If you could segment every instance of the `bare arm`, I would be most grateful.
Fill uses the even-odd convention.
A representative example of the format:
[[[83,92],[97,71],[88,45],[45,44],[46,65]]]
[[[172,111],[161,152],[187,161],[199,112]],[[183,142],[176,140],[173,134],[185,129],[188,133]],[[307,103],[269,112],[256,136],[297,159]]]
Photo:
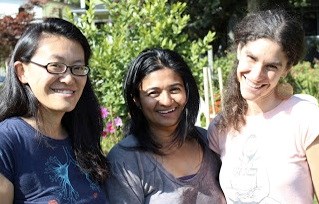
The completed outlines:
[[[314,186],[315,195],[316,195],[318,201],[319,191],[319,160],[318,162],[319,154],[319,135],[312,144],[308,147],[306,151],[306,155],[307,159],[311,174],[313,186]]]
[[[0,175],[0,203],[3,204],[11,204],[13,203],[14,193],[14,188],[12,183],[5,177],[1,174]]]

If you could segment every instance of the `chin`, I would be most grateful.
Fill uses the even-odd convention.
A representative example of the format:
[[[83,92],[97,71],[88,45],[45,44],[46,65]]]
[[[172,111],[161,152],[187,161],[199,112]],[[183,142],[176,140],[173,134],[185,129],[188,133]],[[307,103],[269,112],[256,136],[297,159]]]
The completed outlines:
[[[75,109],[75,106],[65,106],[63,107],[55,107],[54,110],[60,112],[70,112]]]
[[[253,100],[257,98],[257,97],[259,97],[254,94],[245,92],[242,92],[241,94],[244,99],[247,100]]]

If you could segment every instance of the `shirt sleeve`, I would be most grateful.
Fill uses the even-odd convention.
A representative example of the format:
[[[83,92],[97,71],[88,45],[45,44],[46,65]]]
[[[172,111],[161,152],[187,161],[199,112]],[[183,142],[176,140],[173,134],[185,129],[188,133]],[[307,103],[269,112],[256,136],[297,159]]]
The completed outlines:
[[[7,178],[7,179],[13,183],[14,167],[14,150],[13,139],[14,141],[13,135],[10,135],[6,129],[4,125],[0,125],[0,174],[1,174]]]
[[[306,150],[314,141],[319,135],[319,127],[318,123],[319,119],[319,107],[316,105],[311,103],[307,103],[307,105],[304,105],[301,109],[302,112],[304,117],[300,118],[302,125],[301,124],[301,129],[303,133],[304,136],[305,134],[304,143],[304,149]]]
[[[122,204],[140,204],[144,203],[144,194],[139,175],[138,175],[134,160],[135,159],[131,159],[132,151],[128,151],[121,149],[117,144],[110,152],[107,157],[109,161],[111,169],[111,173],[106,183],[106,190],[108,199],[110,203],[115,204],[121,203]]]
[[[215,152],[220,155],[221,153],[221,151],[219,147],[219,135],[217,134],[216,125],[214,121],[214,119],[210,124],[207,131],[209,144],[209,148]]]

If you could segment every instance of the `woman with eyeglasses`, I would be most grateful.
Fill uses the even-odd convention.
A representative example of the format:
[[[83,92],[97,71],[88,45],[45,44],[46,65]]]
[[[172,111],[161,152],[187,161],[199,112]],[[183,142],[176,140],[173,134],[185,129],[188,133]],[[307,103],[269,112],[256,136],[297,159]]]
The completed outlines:
[[[56,18],[47,18],[40,22],[31,24],[19,40],[14,49],[8,65],[7,75],[2,89],[0,93],[0,204],[18,203],[106,203],[106,196],[102,188],[108,175],[108,166],[100,145],[100,137],[102,130],[102,122],[99,105],[90,83],[88,62],[91,55],[91,50],[87,40],[78,28],[69,22]]]

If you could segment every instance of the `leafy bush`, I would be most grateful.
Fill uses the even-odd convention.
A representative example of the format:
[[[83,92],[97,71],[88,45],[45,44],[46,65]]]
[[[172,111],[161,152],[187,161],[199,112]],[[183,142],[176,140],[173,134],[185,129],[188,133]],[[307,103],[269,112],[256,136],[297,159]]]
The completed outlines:
[[[94,7],[97,1],[91,0],[89,3],[89,8],[85,14],[79,16],[73,15],[69,11],[68,15],[73,21],[84,33],[88,38],[93,51],[93,55],[90,64],[92,72],[90,72],[94,87],[101,103],[111,111],[125,120],[128,116],[125,109],[124,100],[122,96],[122,84],[125,73],[130,62],[134,58],[143,50],[150,47],[160,47],[172,49],[180,53],[185,59],[191,68],[198,83],[202,88],[202,67],[207,66],[207,57],[206,52],[210,48],[209,44],[214,40],[214,33],[209,32],[205,38],[194,41],[190,41],[188,35],[182,32],[189,20],[189,15],[185,14],[186,4],[178,2],[170,5],[167,0],[148,0],[142,1],[138,0],[122,1],[116,1],[102,0],[103,4],[108,11],[107,16],[108,22],[98,27],[93,20],[96,20]]]
[[[93,56],[90,64],[92,68],[91,76],[92,76],[95,89],[102,104],[109,108],[120,116],[127,116],[122,95],[122,82],[128,66],[131,60],[137,56],[139,52],[150,47],[162,47],[176,50],[183,55],[193,70],[194,74],[200,83],[201,73],[201,68],[207,63],[206,52],[209,48],[209,43],[213,40],[214,34],[210,33],[202,40],[198,40],[192,42],[188,40],[188,36],[182,32],[183,29],[189,20],[189,16],[183,13],[186,7],[185,3],[168,4],[166,0],[162,1],[152,0],[146,0],[142,2],[139,0],[123,1],[112,1],[104,0],[103,3],[107,9],[109,22],[97,28],[94,22],[95,17],[94,14],[95,1],[90,1],[89,8],[85,14],[80,16],[75,22],[82,30],[88,38],[91,44],[93,52]]]
[[[122,131],[123,126],[122,119],[118,116],[116,116],[106,108],[105,107],[101,107],[101,113],[103,120],[104,125],[104,129],[101,138],[101,145],[103,150],[105,154],[107,154],[114,144],[118,143],[122,137]]]
[[[289,80],[289,82],[293,85],[295,94],[296,93],[302,93],[309,94],[313,96],[319,100],[319,69],[318,65],[313,67],[312,67],[310,62],[305,61],[298,64],[292,68]]]

